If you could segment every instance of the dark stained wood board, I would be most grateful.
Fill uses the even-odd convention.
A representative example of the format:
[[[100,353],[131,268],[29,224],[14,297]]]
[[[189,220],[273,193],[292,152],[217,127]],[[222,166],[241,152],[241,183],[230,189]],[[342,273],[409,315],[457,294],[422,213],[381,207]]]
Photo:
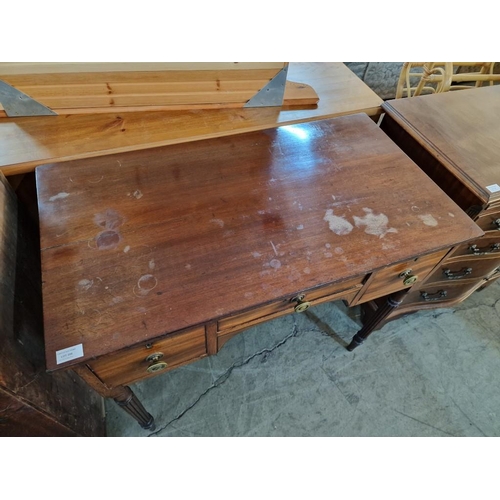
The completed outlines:
[[[393,119],[449,171],[466,185],[484,203],[500,203],[500,85],[491,86],[418,97],[410,99],[401,99],[388,101],[382,105]]]

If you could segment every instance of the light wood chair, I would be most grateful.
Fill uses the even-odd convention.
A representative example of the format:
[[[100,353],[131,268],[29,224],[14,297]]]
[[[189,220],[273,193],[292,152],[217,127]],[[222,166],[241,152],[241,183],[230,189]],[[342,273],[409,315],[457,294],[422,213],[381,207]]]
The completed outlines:
[[[404,62],[399,78],[396,91],[396,98],[409,97],[434,93],[446,92],[452,90],[460,90],[473,88],[482,86],[484,82],[490,82],[490,86],[496,82],[500,82],[500,74],[493,73],[495,62]]]

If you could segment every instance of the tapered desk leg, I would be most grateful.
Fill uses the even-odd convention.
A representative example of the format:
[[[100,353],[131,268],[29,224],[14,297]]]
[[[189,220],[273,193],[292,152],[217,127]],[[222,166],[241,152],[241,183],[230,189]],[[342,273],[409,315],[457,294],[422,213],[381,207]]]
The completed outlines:
[[[143,429],[150,430],[154,430],[155,428],[154,417],[146,411],[144,407],[132,390],[127,386],[123,386],[121,389],[120,394],[114,397],[114,401],[138,422]]]
[[[385,303],[374,312],[363,326],[352,339],[350,344],[346,347],[348,351],[352,351],[357,347],[362,344],[371,333],[376,330],[385,318],[395,309],[401,304],[405,296],[409,291],[411,289],[404,289],[388,296]]]
[[[80,366],[75,366],[72,370],[76,373],[89,385],[104,398],[111,398],[125,411],[137,421],[143,429],[154,431],[155,429],[154,417],[147,412],[142,404],[132,390],[128,386],[108,387],[85,365]]]

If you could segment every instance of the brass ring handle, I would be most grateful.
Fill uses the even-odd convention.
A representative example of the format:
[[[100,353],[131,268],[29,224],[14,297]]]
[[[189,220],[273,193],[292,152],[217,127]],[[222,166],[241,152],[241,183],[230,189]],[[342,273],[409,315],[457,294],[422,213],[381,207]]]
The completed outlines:
[[[159,361],[165,355],[161,352],[158,352],[148,355],[145,361],[149,363],[155,363]]]
[[[400,279],[401,278],[405,278],[403,280],[403,285],[408,286],[408,285],[412,285],[414,283],[418,280],[418,276],[416,275],[412,275],[412,269],[407,269],[399,274]]]
[[[148,367],[147,370],[148,373],[155,373],[164,369],[168,366],[166,362],[159,362]]]
[[[311,306],[310,302],[301,302],[294,307],[294,311],[298,313],[304,312],[306,310]]]
[[[417,281],[418,280],[418,276],[416,275],[410,275],[403,280],[403,284],[406,286],[411,285]]]
[[[311,303],[307,301],[304,301],[305,297],[305,294],[300,294],[295,297],[291,299],[291,302],[295,302],[297,303],[294,308],[294,311],[298,313],[304,312],[306,310],[310,307]]]

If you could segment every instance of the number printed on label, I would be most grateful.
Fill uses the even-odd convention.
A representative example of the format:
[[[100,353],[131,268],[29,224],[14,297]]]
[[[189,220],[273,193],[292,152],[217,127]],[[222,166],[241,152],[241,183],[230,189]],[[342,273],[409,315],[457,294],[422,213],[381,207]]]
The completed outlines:
[[[77,358],[83,357],[84,353],[83,352],[83,344],[79,344],[74,346],[73,346],[57,351],[56,352],[56,363],[61,364]]]

